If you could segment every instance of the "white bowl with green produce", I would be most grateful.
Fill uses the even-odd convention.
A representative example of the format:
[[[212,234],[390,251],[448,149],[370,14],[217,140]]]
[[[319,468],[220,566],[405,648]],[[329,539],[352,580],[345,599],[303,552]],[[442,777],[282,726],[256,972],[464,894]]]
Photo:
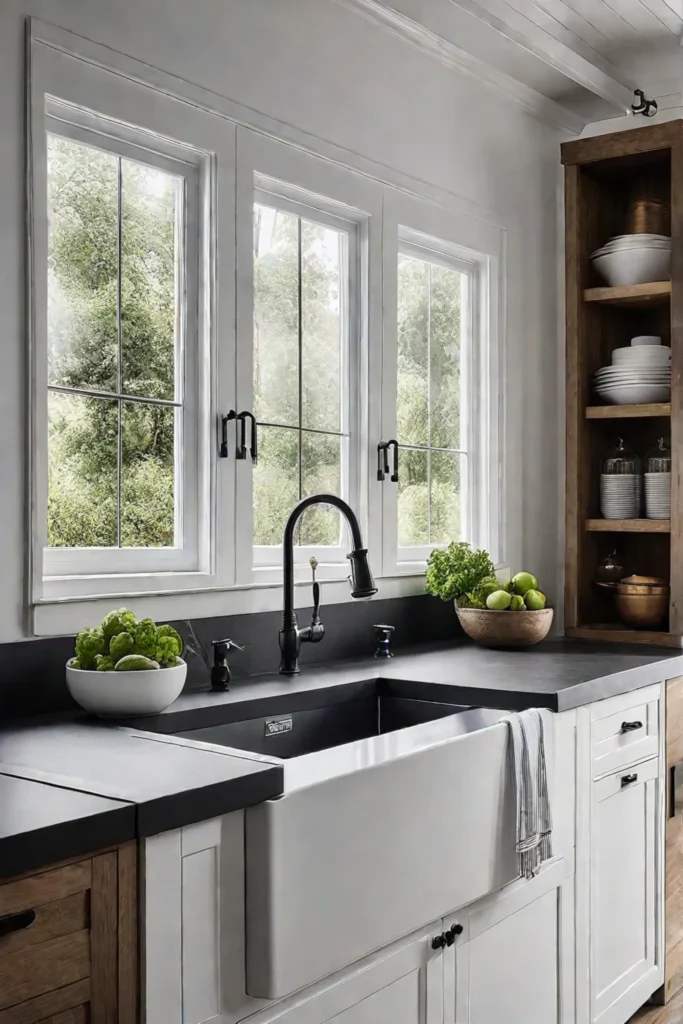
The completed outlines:
[[[554,613],[552,608],[546,607],[547,602],[536,575],[526,571],[518,572],[509,579],[501,578],[486,550],[474,550],[465,542],[453,542],[447,548],[433,551],[428,561],[425,590],[445,601],[453,601],[459,622],[467,635],[482,646],[497,648],[517,648],[528,647],[546,638],[552,625]]]
[[[186,679],[187,666],[182,657],[184,641],[171,625],[157,625],[149,618],[137,620],[134,614],[125,608],[108,613],[98,627],[85,629],[76,637],[75,656],[66,665],[66,680],[69,691],[76,702],[87,711],[101,717],[124,717],[156,714],[168,707],[181,693]]]

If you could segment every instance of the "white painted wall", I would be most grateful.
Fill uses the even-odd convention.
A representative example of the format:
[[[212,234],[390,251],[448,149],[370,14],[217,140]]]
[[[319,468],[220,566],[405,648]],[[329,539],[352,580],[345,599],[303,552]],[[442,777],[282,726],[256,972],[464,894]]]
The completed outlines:
[[[31,14],[146,62],[310,134],[313,149],[316,137],[349,150],[348,163],[363,157],[415,179],[416,191],[435,187],[474,203],[476,215],[502,224],[507,230],[507,433],[511,474],[508,515],[510,561],[538,572],[551,596],[559,598],[558,418],[557,285],[558,137],[515,105],[329,0],[114,0],[0,0],[0,312],[2,356],[0,382],[0,524],[2,540],[2,585],[0,589],[0,643],[24,636],[25,467],[24,183],[24,17]]]

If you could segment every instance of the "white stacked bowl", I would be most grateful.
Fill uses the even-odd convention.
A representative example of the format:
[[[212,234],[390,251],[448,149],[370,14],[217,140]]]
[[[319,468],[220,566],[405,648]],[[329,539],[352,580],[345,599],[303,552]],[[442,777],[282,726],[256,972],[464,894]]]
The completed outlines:
[[[671,378],[671,348],[657,343],[657,339],[650,337],[634,338],[630,346],[616,349],[612,352],[612,364],[601,368],[595,374],[593,383],[596,393],[605,401],[612,404],[640,404],[662,402],[670,400]]]
[[[627,286],[660,281],[669,279],[671,262],[671,238],[663,235],[647,234],[620,235],[611,239],[606,245],[592,253],[590,258],[601,277],[611,286]]]
[[[645,491],[645,506],[647,519],[664,520],[669,520],[671,515],[670,482],[671,473],[661,472],[657,473],[644,473]]]
[[[641,499],[641,476],[637,474],[601,474],[600,481],[600,504],[602,517],[608,519],[623,519],[638,518],[640,513]]]

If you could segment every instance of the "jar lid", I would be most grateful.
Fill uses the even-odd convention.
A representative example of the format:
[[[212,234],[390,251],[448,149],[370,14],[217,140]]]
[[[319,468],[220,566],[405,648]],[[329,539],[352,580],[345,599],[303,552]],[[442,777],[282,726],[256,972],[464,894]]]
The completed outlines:
[[[639,474],[641,471],[641,465],[640,458],[633,452],[628,449],[624,438],[618,438],[615,447],[607,452],[604,457],[602,463],[602,474]]]

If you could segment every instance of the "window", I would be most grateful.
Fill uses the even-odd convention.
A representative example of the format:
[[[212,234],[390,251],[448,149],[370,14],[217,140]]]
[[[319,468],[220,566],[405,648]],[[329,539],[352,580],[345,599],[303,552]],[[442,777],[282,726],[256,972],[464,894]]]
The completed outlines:
[[[467,466],[467,358],[470,341],[470,316],[471,266],[404,242],[399,248],[397,286],[397,437],[401,457],[398,487],[398,545],[406,558],[421,558],[421,550],[468,537]]]
[[[352,448],[358,438],[352,434],[350,393],[353,377],[356,332],[352,308],[351,268],[355,267],[355,225],[298,203],[259,193],[254,206],[253,382],[254,414],[258,423],[259,457],[253,480],[253,532],[255,565],[280,564],[283,527],[297,500],[314,493],[332,493],[350,500]],[[340,515],[337,511],[320,505],[305,512],[297,526],[296,555],[300,562],[315,554],[322,562],[340,561],[346,554]]]
[[[46,573],[69,575],[120,568],[127,563],[138,571],[147,566],[190,568],[196,559],[196,510],[192,496],[196,466],[189,454],[193,425],[188,422],[188,393],[197,344],[197,248],[187,222],[197,225],[197,181],[194,169],[168,157],[100,136],[50,117],[47,135],[48,238],[47,243],[47,415],[48,483]]]

